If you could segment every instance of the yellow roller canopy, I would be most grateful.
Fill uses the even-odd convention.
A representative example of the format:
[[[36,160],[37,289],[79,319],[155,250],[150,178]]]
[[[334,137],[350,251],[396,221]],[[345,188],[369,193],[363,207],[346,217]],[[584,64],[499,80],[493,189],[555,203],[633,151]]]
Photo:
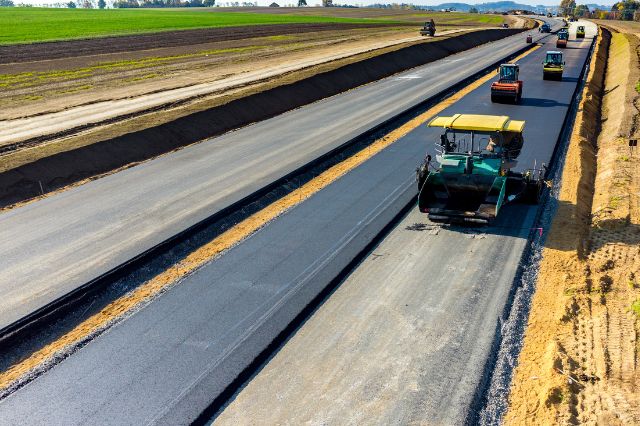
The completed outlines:
[[[456,114],[448,117],[442,116],[435,117],[428,124],[429,127],[442,127],[455,130],[461,130],[485,132],[491,132],[493,131],[522,133],[526,121],[512,120],[507,116],[484,115],[464,114]]]

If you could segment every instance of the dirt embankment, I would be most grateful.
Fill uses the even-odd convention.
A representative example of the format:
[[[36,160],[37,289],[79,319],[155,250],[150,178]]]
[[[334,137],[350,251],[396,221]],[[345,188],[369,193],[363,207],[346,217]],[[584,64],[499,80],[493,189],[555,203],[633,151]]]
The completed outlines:
[[[630,153],[628,137],[636,135],[638,117],[636,83],[638,79],[638,38],[602,29],[567,154],[558,201],[558,208],[546,242],[525,338],[512,385],[509,410],[504,424],[640,424],[640,377],[637,370],[639,342],[638,337],[640,307],[640,153]]]
[[[497,30],[493,29],[463,34],[459,36],[414,45],[353,63],[223,104],[206,110],[193,113],[159,125],[130,133],[117,135],[97,143],[54,154],[0,173],[0,205],[7,205],[41,195],[41,187],[46,193],[73,183],[136,163],[244,125],[269,118],[289,110],[388,76],[515,33],[521,30]]]

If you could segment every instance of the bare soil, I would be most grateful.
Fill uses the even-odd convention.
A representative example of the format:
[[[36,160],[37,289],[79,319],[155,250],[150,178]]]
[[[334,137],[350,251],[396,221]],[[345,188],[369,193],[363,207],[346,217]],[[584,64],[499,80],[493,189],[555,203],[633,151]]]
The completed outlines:
[[[0,65],[0,86],[4,95],[0,98],[0,120],[30,117],[46,113],[65,110],[75,106],[120,99],[130,99],[136,96],[200,84],[220,81],[226,78],[271,70],[275,65],[292,64],[303,59],[312,62],[317,57],[319,62],[329,54],[355,54],[387,45],[400,44],[418,39],[416,30],[399,27],[333,30],[299,34],[285,34],[173,46],[160,47],[148,50],[82,55],[61,59]],[[12,123],[0,122],[1,127]]]
[[[369,28],[369,27],[410,26],[416,24],[406,23],[394,24],[366,23],[360,24],[320,23],[318,24],[280,24],[184,30],[134,35],[118,36],[26,44],[6,45],[0,46],[0,64],[7,64],[19,62],[31,62],[65,58],[74,58],[80,56],[135,51],[178,46],[189,46],[197,40],[197,44],[290,34],[300,34],[314,32]]]
[[[558,209],[546,242],[524,344],[513,381],[506,424],[640,424],[640,379],[638,368],[640,301],[640,153],[630,151],[628,139],[637,136],[638,94],[635,88],[639,75],[638,40],[636,35],[603,31],[590,74],[590,82],[584,97],[570,144],[562,179]],[[617,30],[629,30],[630,26],[615,24]],[[607,55],[606,43],[610,37],[612,41]]]

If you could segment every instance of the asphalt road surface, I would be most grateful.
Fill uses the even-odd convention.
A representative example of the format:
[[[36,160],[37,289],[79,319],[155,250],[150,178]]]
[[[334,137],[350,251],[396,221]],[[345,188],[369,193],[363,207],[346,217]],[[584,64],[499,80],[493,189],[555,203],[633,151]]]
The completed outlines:
[[[336,274],[343,269],[415,194],[414,169],[438,134],[437,130],[421,127],[276,220],[213,262],[207,264],[146,307],[103,334],[30,383],[0,402],[0,424],[40,423],[91,424],[187,423],[194,419]],[[370,415],[385,419],[424,418],[439,406],[443,414],[436,421],[455,424],[463,416],[482,377],[489,346],[535,213],[534,209],[514,205],[490,228],[471,234],[453,229],[433,235],[428,231],[409,231],[403,226],[425,221],[414,212],[372,254],[241,393],[219,420],[265,423],[277,418],[295,423],[308,417],[338,422],[368,408],[357,399],[364,394],[366,401],[380,399],[387,386],[408,384],[415,392],[405,407],[400,400],[383,404]],[[519,106],[490,104],[487,85],[470,94],[443,114],[461,112],[504,113],[527,121],[522,163],[550,159],[590,44],[590,38],[567,49],[565,82],[546,82],[541,79],[541,59],[544,47],[521,61],[526,100]],[[297,405],[307,403],[306,396],[282,390],[310,376],[319,379],[318,389],[309,381],[302,386],[318,397],[331,376],[304,359],[318,360],[323,352],[346,365],[353,359],[375,368],[378,364],[364,362],[367,351],[391,346],[395,341],[406,348],[422,346],[417,354],[408,353],[395,364],[391,356],[382,365],[389,367],[371,387],[358,388],[359,382],[341,382],[344,410],[324,411],[319,401],[315,414]],[[350,310],[363,312],[346,337],[361,341],[343,353],[339,338],[354,316],[342,315]],[[317,334],[311,344],[296,352],[296,340],[323,328],[329,338]],[[401,375],[404,361],[419,367],[420,375],[414,382]],[[358,283],[372,279],[370,294],[358,300]],[[336,315],[325,326],[316,322],[327,308]],[[395,332],[403,326],[382,319],[403,321],[417,332]],[[268,417],[261,418],[260,407],[247,401],[267,405]],[[354,379],[358,370],[346,368],[341,373]],[[387,262],[389,268],[369,269],[377,261]],[[272,381],[264,378],[271,370],[282,377]],[[295,361],[278,370],[282,358]],[[373,305],[382,306],[380,320]],[[370,332],[358,333],[357,326]]]
[[[499,224],[509,228],[509,235],[491,230],[455,228],[451,230],[425,226],[425,216],[416,209],[412,210],[397,227],[360,265],[257,375],[216,420],[215,424],[226,425],[249,424],[441,424],[464,425],[480,380],[484,379],[485,366],[498,318],[502,313],[529,231],[525,226],[533,221],[535,209],[519,208]]]
[[[122,264],[184,230],[349,141],[368,130],[473,74],[524,46],[525,35],[521,34],[482,46],[306,106],[153,160],[0,214],[0,306],[0,330]]]
[[[506,207],[492,227],[459,227],[443,228],[431,223],[415,208],[405,217],[237,396],[233,402],[215,419],[215,424],[363,424],[375,419],[377,424],[465,424],[471,420],[468,415],[479,409],[478,393],[489,381],[487,363],[519,262],[531,231],[537,208],[524,205]],[[542,81],[541,63],[547,50],[555,50],[554,40],[520,61],[525,98],[520,106],[490,104],[489,82],[441,114],[483,112],[526,120],[524,149],[520,157],[522,168],[530,167],[532,160],[548,162],[554,148],[579,70],[596,27],[589,25],[585,42],[572,41],[564,52],[567,66],[563,83]],[[438,132],[422,126],[398,143],[415,145],[427,140],[436,141]]]

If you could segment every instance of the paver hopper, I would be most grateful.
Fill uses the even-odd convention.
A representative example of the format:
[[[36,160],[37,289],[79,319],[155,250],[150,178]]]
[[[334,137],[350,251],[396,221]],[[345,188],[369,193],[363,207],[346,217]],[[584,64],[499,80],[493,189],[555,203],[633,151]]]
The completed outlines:
[[[430,220],[437,221],[469,222],[487,224],[495,218],[504,204],[517,200],[537,204],[542,191],[544,166],[541,170],[532,169],[522,173],[511,171],[517,164],[516,160],[523,146],[523,131],[525,122],[512,120],[507,116],[501,116],[456,114],[450,117],[437,117],[428,123],[428,127],[443,127],[445,131],[441,136],[435,166],[429,155],[417,170],[417,180],[419,193],[418,204],[420,211],[428,214]]]

